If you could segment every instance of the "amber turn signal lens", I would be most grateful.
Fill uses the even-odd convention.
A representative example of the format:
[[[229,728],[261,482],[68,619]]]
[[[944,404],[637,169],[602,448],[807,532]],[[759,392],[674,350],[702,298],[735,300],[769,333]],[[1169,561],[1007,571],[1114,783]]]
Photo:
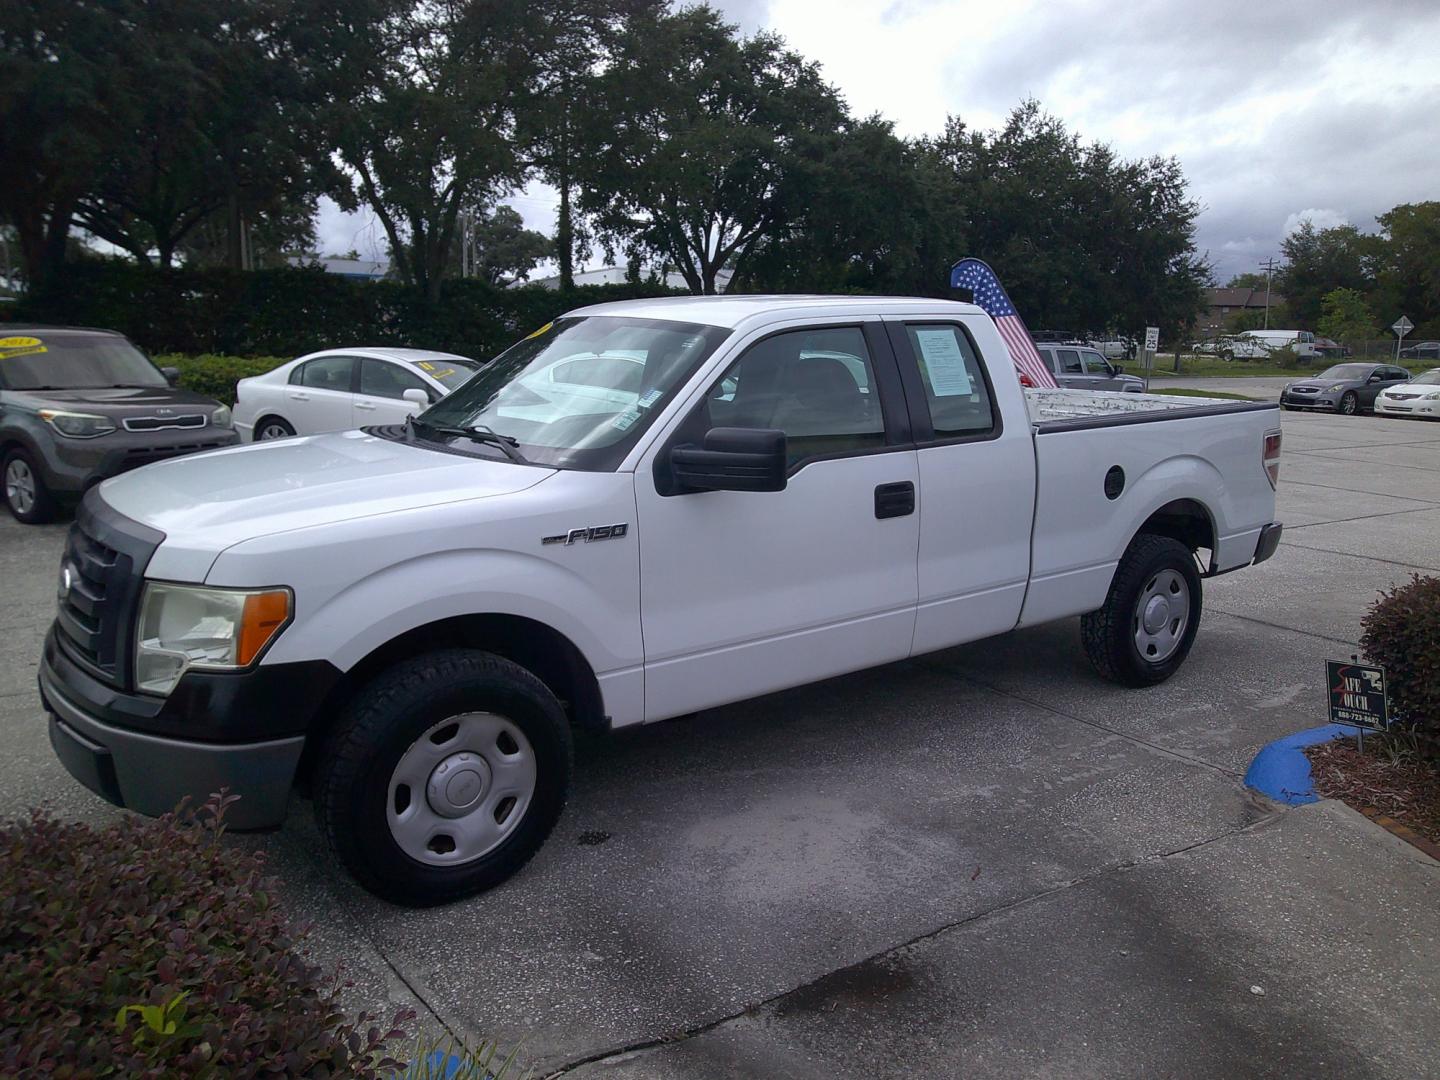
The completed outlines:
[[[286,589],[252,594],[246,597],[236,649],[236,663],[240,666],[249,665],[290,618],[290,594]]]

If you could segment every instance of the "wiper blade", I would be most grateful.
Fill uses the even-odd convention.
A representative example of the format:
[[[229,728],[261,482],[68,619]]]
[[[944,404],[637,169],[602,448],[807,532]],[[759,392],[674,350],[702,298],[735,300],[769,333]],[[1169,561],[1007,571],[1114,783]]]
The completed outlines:
[[[421,421],[416,424],[439,434],[470,439],[474,441],[498,447],[509,459],[517,463],[526,464],[527,460],[517,448],[518,440],[511,436],[501,434],[486,425],[479,424],[462,427],[435,425]]]

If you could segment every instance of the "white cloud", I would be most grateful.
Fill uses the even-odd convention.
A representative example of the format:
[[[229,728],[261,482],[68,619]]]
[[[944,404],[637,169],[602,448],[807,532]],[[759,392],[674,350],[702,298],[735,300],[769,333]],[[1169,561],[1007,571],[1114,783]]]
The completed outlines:
[[[1304,222],[1309,221],[1314,228],[1320,230],[1350,224],[1345,215],[1336,210],[1325,208],[1310,208],[1290,214],[1286,219],[1282,228],[1282,236],[1288,236],[1299,229]]]

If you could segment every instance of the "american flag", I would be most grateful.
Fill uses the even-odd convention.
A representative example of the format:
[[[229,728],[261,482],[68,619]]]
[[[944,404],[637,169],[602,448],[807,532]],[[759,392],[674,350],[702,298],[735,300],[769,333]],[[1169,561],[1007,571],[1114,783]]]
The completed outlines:
[[[951,268],[950,288],[966,288],[972,292],[974,302],[992,317],[1018,371],[1032,386],[1055,388],[1057,384],[1047,365],[1038,354],[1026,327],[993,270],[982,260],[966,257]]]

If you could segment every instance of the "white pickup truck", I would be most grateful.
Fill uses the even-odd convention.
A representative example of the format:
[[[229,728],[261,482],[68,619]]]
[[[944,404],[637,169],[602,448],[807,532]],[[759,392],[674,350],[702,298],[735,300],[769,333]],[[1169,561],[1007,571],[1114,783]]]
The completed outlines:
[[[1083,645],[1102,676],[1136,687],[1164,681],[1184,662],[1201,620],[1201,579],[1266,560],[1279,541],[1273,517],[1281,440],[1277,406],[1080,391],[1024,391],[993,321],[974,305],[919,299],[744,297],[643,300],[580,309],[534,332],[414,421],[396,426],[274,441],[165,462],[104,482],[83,503],[63,558],[58,616],[46,642],[39,680],[54,749],[75,777],[114,803],[154,815],[224,787],[241,796],[230,817],[238,828],[280,825],[293,789],[310,792],[325,833],[350,871],[370,890],[404,904],[442,903],[497,884],[523,866],[557,822],[571,778],[571,725],[608,729],[657,721],[1056,619],[1080,615]]]

